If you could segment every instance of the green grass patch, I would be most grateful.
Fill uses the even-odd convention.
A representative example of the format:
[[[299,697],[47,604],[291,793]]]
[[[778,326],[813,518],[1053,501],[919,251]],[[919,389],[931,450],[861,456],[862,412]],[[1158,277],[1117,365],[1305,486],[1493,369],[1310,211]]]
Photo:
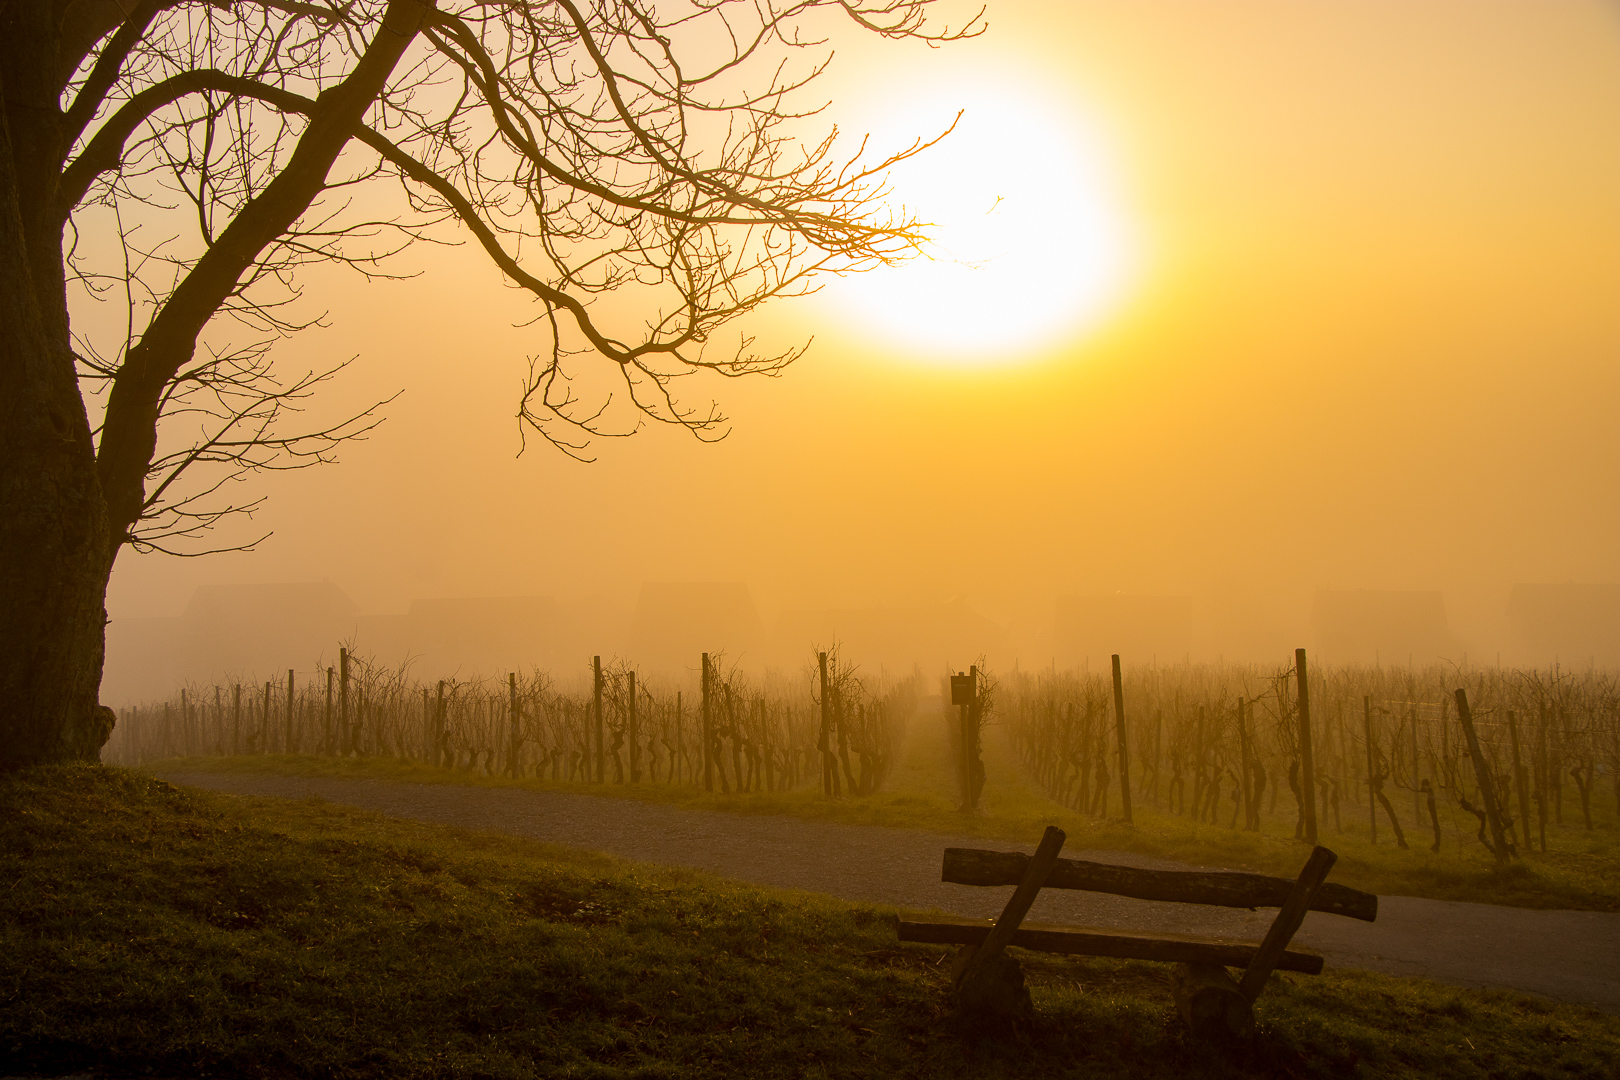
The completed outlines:
[[[536,843],[382,818],[320,802],[228,797],[181,789],[125,770],[75,765],[0,776],[0,938],[0,1056],[13,1070],[281,1078],[850,1076],[1443,1077],[1612,1077],[1620,1067],[1620,1018],[1506,993],[1483,993],[1362,973],[1278,978],[1258,1007],[1261,1035],[1254,1048],[1216,1052],[1186,1035],[1170,1001],[1164,965],[1024,955],[1038,1017],[1013,1031],[964,1036],[948,1007],[942,948],[896,943],[888,911],[728,883],[695,872],[651,868]]]
[[[644,800],[697,809],[876,825],[1034,843],[1049,823],[1068,832],[1067,850],[1116,850],[1288,877],[1297,875],[1309,850],[1293,838],[1292,795],[1283,790],[1276,815],[1266,817],[1258,834],[1225,827],[1232,808],[1223,802],[1220,824],[1202,824],[1155,808],[1144,793],[1137,793],[1134,825],[1088,817],[1057,804],[1032,784],[993,726],[987,730],[984,747],[988,779],[978,813],[960,811],[946,745],[938,724],[918,722],[885,789],[873,796],[827,799],[815,790],[721,794],[688,784],[649,783],[601,785],[486,776],[471,770],[448,770],[394,758],[253,757],[172,759],[143,766],[154,771],[194,770],[531,788]],[[1377,893],[1539,908],[1620,911],[1620,825],[1606,808],[1595,815],[1592,832],[1581,827],[1577,810],[1562,826],[1549,826],[1550,853],[1527,855],[1501,870],[1473,835],[1477,824],[1456,808],[1442,805],[1443,841],[1440,853],[1429,851],[1433,831],[1408,829],[1409,850],[1398,849],[1382,820],[1377,845],[1371,842],[1365,808],[1341,807],[1342,832],[1323,821],[1318,840],[1340,855],[1331,880]]]

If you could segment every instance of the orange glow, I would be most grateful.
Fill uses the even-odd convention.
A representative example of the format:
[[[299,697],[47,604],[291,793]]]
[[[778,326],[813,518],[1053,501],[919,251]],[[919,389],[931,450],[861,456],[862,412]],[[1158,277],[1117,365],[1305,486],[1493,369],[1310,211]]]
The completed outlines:
[[[876,147],[900,146],[920,134],[937,134],[962,110],[956,128],[941,144],[893,171],[891,202],[935,225],[927,257],[839,282],[830,290],[845,317],[891,346],[930,363],[971,366],[1009,362],[1056,343],[1081,336],[1107,318],[1130,290],[1138,269],[1139,248],[1120,194],[1116,170],[1098,132],[1050,87],[1037,87],[1000,72],[970,86],[949,82],[885,88],[867,96],[883,103],[883,113],[871,134]]]

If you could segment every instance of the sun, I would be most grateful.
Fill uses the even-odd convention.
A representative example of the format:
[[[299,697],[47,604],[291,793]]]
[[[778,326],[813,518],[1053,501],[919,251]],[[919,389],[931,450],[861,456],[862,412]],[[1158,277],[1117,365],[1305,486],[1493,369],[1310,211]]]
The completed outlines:
[[[844,279],[828,292],[854,331],[876,336],[886,345],[931,362],[964,365],[1006,363],[1081,336],[1100,325],[1128,296],[1136,270],[1135,244],[1101,137],[1081,118],[1053,108],[1047,95],[998,82],[997,87],[950,85],[907,90],[886,103],[880,125],[874,125],[871,146],[902,146],[918,135],[939,133],[961,109],[956,129],[936,147],[892,170],[890,203],[935,224],[925,257]]]

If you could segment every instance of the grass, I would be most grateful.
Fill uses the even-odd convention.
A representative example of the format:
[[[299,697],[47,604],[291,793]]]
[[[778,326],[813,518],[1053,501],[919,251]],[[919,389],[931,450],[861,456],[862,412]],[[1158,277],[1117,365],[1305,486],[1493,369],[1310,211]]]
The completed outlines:
[[[1025,778],[1023,768],[991,727],[984,746],[988,778],[979,813],[960,811],[940,725],[918,723],[885,790],[870,797],[827,799],[814,791],[736,794],[705,793],[700,787],[656,783],[595,785],[485,776],[471,771],[451,771],[393,758],[250,757],[177,759],[146,765],[146,769],[257,772],[443,784],[528,787],[643,800],[730,813],[779,814],[844,823],[918,829],[997,840],[1035,842],[1049,823],[1068,832],[1067,850],[1116,850],[1293,878],[1303,864],[1308,850],[1293,838],[1293,818],[1273,817],[1258,834],[1200,823],[1156,809],[1138,792],[1134,825],[1084,816],[1053,802]],[[1441,806],[1444,840],[1439,854],[1429,850],[1433,832],[1408,830],[1409,850],[1398,850],[1383,820],[1377,845],[1371,842],[1363,808],[1343,807],[1344,832],[1323,821],[1318,840],[1340,855],[1331,879],[1376,893],[1543,908],[1620,912],[1620,822],[1607,806],[1594,812],[1595,830],[1586,832],[1566,805],[1566,825],[1548,827],[1554,850],[1530,855],[1499,869],[1456,807]],[[1281,809],[1292,803],[1286,790],[1277,803]]]
[[[1009,1032],[963,1034],[947,1006],[941,948],[896,943],[887,911],[723,882],[695,872],[650,868],[526,841],[392,820],[323,803],[234,798],[181,789],[125,770],[75,765],[0,775],[0,915],[0,1058],[10,1070],[266,1078],[862,1076],[1419,1077],[1613,1077],[1620,1068],[1620,1019],[1581,1008],[1362,973],[1278,978],[1258,1007],[1261,1035],[1254,1047],[1216,1051],[1189,1038],[1173,1009],[1164,965],[1024,955],[1037,1019]]]

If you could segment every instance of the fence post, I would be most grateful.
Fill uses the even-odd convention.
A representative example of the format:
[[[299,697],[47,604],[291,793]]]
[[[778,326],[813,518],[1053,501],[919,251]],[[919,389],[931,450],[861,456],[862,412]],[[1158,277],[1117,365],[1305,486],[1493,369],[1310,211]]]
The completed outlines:
[[[1304,819],[1306,843],[1316,846],[1317,841],[1317,829],[1314,782],[1314,759],[1311,737],[1311,726],[1306,649],[1299,647],[1296,651],[1296,670],[1298,690],[1299,732],[1302,795],[1301,800]]]
[[[295,753],[297,746],[294,727],[295,723],[295,703],[294,670],[289,668],[287,678],[287,716],[285,753],[290,754]]]
[[[1112,665],[1114,702],[1116,719],[1117,741],[1124,823],[1133,824],[1126,720],[1124,707],[1120,658],[1118,654],[1112,654]]]

